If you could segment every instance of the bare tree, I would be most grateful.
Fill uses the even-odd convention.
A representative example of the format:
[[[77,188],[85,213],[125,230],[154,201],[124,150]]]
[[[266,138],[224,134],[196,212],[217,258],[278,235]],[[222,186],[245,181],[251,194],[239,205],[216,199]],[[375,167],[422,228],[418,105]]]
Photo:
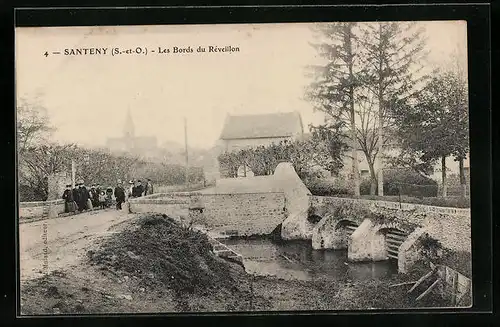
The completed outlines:
[[[36,144],[42,143],[54,128],[50,126],[50,122],[44,107],[34,102],[30,102],[24,98],[19,98],[17,105],[17,144],[19,153],[23,153],[28,148]]]
[[[47,179],[52,174],[68,171],[75,145],[65,145],[45,144],[38,146],[32,146],[24,150],[19,163],[19,184],[29,187],[37,200],[46,200],[48,193],[48,188]]]

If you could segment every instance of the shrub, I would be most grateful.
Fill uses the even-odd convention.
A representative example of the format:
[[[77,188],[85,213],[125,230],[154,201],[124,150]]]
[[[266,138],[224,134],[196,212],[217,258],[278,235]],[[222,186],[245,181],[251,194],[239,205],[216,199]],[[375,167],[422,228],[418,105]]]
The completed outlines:
[[[371,180],[369,179],[363,179],[360,184],[360,194],[363,195],[368,195],[370,194]]]
[[[43,190],[39,188],[33,188],[27,185],[19,184],[18,187],[19,197],[19,201],[22,202],[42,201],[46,201],[47,200],[47,196],[46,191]]]
[[[440,242],[436,239],[433,238],[428,235],[427,235],[421,239],[420,242],[421,247],[420,251],[424,258],[428,260],[433,261],[437,260],[440,256],[439,254],[442,250],[442,246]]]
[[[399,195],[399,191],[403,195],[418,197],[433,197],[437,196],[438,190],[438,186],[437,182],[410,169],[386,169],[384,172],[384,195]],[[362,179],[360,185],[360,195],[370,195],[371,179]],[[376,187],[376,193],[378,188]]]
[[[348,195],[352,194],[352,190],[351,190],[344,185],[343,186],[341,181],[328,179],[309,179],[304,182],[306,186],[310,191],[313,195],[324,196]]]
[[[454,251],[447,249],[445,249],[443,256],[436,260],[436,264],[446,265],[451,268],[456,270],[466,276],[470,278],[472,277],[472,262],[471,253],[463,251]]]
[[[422,198],[425,197],[436,197],[438,193],[438,186],[437,182],[410,169],[388,169],[384,171],[384,195],[405,195]]]
[[[433,206],[453,207],[460,208],[470,208],[470,198],[458,197],[448,197],[444,198],[440,197],[435,197],[437,198],[424,198],[419,201],[420,204],[428,205]]]

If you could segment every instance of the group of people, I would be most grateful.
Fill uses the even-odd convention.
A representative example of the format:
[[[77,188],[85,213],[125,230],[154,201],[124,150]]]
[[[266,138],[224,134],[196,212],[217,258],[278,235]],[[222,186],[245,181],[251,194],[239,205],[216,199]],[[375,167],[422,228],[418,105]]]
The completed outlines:
[[[79,211],[91,210],[98,207],[102,209],[111,207],[113,200],[113,193],[116,200],[116,210],[122,210],[122,204],[129,198],[142,197],[140,196],[153,194],[153,186],[151,180],[147,179],[146,185],[142,185],[141,180],[129,182],[129,187],[126,191],[120,179],[114,190],[111,186],[103,190],[99,184],[92,184],[89,189],[81,180],[73,189],[71,184],[67,185],[62,197],[65,201],[65,212],[67,213]]]
[[[148,195],[153,194],[153,185],[150,179],[148,178],[146,183],[147,184],[143,185],[141,180],[134,181],[134,180],[129,181],[129,185],[126,190],[121,180],[118,180],[117,186],[116,186],[114,191],[114,195],[116,199],[116,210],[122,210],[122,204],[129,198],[134,198]]]

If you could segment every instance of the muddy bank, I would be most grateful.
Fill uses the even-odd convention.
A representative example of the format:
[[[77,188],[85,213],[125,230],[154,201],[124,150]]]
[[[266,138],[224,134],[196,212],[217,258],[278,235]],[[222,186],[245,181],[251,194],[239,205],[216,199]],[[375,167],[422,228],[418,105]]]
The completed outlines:
[[[426,271],[416,271],[409,275],[398,275],[385,279],[348,282],[283,280],[272,276],[254,276],[247,273],[238,265],[224,260],[213,255],[207,237],[203,234],[178,225],[167,217],[159,215],[141,217],[128,223],[124,231],[113,235],[104,241],[96,249],[89,251],[86,259],[76,268],[65,271],[57,271],[45,277],[25,282],[21,286],[22,314],[32,315],[43,314],[141,313],[158,312],[284,311],[297,310],[340,310],[433,307],[447,305],[438,298],[431,295],[418,303],[413,300],[420,292],[413,296],[405,294],[411,285],[393,287],[389,285],[418,279]]]
[[[197,293],[186,293],[182,298],[168,288],[158,288],[146,291],[137,278],[126,279],[96,270],[87,270],[88,281],[72,273],[52,275],[37,281],[32,281],[23,287],[22,305],[22,314],[30,315],[47,314],[70,314],[188,312],[217,312],[319,310],[359,310],[409,308],[442,307],[446,305],[438,296],[431,295],[419,302],[414,302],[418,292],[411,297],[405,293],[412,285],[390,287],[389,285],[407,281],[409,278],[387,281],[372,281],[360,283],[336,283],[317,281],[303,281],[285,280],[270,276],[249,276],[231,287],[217,287]],[[241,274],[235,268],[235,274]]]

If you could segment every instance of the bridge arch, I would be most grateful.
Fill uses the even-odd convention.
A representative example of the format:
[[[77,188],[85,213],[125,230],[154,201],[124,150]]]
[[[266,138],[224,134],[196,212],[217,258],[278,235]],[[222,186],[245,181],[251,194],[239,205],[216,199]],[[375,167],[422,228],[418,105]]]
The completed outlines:
[[[349,219],[344,219],[331,215],[325,215],[313,230],[312,241],[313,249],[347,249],[350,237],[354,231],[359,226],[356,221]]]
[[[397,226],[393,224],[384,224],[376,233],[376,238],[382,240],[381,249],[388,260],[398,260],[401,245],[405,242],[408,237],[410,233]]]

